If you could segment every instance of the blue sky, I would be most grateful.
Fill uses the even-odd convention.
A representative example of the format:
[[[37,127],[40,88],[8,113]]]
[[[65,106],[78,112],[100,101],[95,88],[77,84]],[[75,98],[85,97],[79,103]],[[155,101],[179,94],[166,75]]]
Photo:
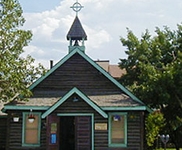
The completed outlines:
[[[48,10],[54,9],[55,7],[59,5],[61,0],[51,0],[53,1],[47,0],[19,0],[20,4],[21,2],[21,7],[23,8],[24,12],[29,13],[33,13],[37,12],[35,13],[42,12]]]
[[[127,33],[126,27],[133,31],[135,35],[139,38],[144,31],[148,28],[152,35],[155,35],[154,31],[156,27],[162,28],[167,25],[170,28],[175,30],[177,25],[182,22],[182,0],[109,0],[78,0],[84,7],[79,13],[78,15],[87,34],[88,38],[86,42],[86,54],[96,61],[97,59],[104,60],[110,60],[111,64],[117,64],[120,58],[126,58],[125,52],[126,48],[121,45],[120,37],[126,37]],[[76,0],[19,0],[24,12],[24,16],[26,21],[24,28],[33,31],[33,37],[28,47],[25,47],[25,51],[24,55],[30,54],[34,58],[36,59],[36,63],[41,63],[48,68],[50,59],[54,60],[55,63],[64,57],[68,52],[68,46],[69,42],[66,40],[66,36],[75,16],[75,12],[70,8]]]

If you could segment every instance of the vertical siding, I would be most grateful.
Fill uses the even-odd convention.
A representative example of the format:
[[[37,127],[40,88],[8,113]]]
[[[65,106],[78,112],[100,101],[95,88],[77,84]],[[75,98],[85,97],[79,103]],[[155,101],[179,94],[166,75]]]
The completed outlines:
[[[7,128],[7,117],[6,116],[2,116],[1,118],[0,116],[0,150],[5,150],[6,142]]]

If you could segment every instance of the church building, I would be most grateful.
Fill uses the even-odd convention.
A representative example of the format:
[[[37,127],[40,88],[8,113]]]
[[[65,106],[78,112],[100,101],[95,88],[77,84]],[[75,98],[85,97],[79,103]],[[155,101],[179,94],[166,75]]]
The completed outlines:
[[[149,110],[146,105],[115,79],[104,69],[89,57],[86,53],[85,42],[87,39],[87,35],[83,28],[78,16],[77,14],[67,35],[67,40],[69,41],[68,54],[64,57],[56,64],[43,76],[33,83],[29,88],[34,95],[26,101],[21,101],[15,100],[5,105],[4,106],[2,111],[7,114],[7,127],[6,150],[143,150],[145,145],[145,130],[144,119]],[[72,7],[77,13],[81,8],[80,3],[76,2]]]

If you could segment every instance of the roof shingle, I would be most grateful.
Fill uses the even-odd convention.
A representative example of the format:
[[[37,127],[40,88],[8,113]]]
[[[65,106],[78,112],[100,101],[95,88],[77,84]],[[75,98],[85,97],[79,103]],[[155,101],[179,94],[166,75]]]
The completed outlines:
[[[87,40],[87,36],[84,30],[78,17],[77,15],[67,35],[67,39],[68,41],[71,37],[72,40],[83,40],[81,39]]]
[[[100,107],[110,106],[110,107],[114,106],[127,107],[140,106],[142,105],[134,101],[126,95],[124,94],[116,94],[114,95],[106,95],[92,96],[88,96],[90,100],[91,100],[97,105]],[[50,98],[50,97],[48,98],[29,98],[29,101],[13,101],[13,102],[8,104],[8,105],[25,106],[50,106],[54,105],[57,101],[61,99],[61,97],[54,97]]]

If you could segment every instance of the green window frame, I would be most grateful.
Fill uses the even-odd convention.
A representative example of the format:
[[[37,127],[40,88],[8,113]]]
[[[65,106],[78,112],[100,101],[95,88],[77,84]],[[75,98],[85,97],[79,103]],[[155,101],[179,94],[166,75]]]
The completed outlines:
[[[109,113],[109,120],[108,118],[109,124],[108,122],[109,126],[109,147],[127,147],[127,113],[123,113],[119,112],[120,113]]]
[[[31,114],[28,112],[24,112],[23,115],[22,130],[22,146],[33,147],[39,147],[40,145],[40,140],[41,124],[41,113],[36,112],[32,113],[35,117],[35,119],[34,123],[29,123],[28,120],[28,116]],[[29,137],[30,131],[31,133],[31,138],[35,140],[34,142],[28,142],[27,142]],[[31,141],[31,139],[29,140],[30,141]]]

